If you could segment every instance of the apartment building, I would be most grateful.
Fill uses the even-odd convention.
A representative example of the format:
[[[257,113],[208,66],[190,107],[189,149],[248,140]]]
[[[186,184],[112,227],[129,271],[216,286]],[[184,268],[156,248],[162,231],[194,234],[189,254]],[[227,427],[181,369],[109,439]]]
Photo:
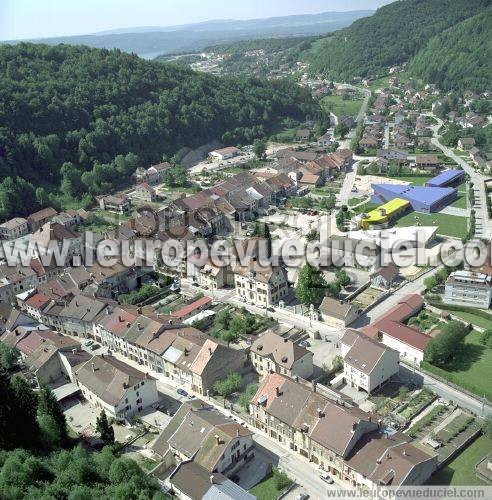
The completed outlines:
[[[227,477],[236,473],[253,455],[254,444],[253,439],[253,434],[247,427],[224,415],[213,407],[198,399],[191,402],[183,403],[168,425],[161,433],[152,446],[153,451],[162,457],[171,458],[174,463],[178,464],[191,460],[196,464],[204,468],[210,473],[220,473]]]
[[[195,392],[205,395],[212,389],[215,382],[234,371],[242,372],[247,364],[247,356],[245,351],[230,348],[212,339],[198,329],[183,324],[168,316],[153,318],[139,313],[135,314],[118,307],[108,314],[103,315],[94,327],[95,336],[101,339],[102,344],[114,351],[169,378],[176,383]]]
[[[399,372],[399,352],[378,342],[355,330],[348,329],[340,341],[341,347],[341,353],[344,360],[344,369],[343,376],[346,383],[359,390],[363,390],[370,394]]]
[[[293,377],[297,376],[306,379],[312,376],[313,372],[313,353],[304,347],[302,347],[288,339],[284,338],[269,330],[256,339],[251,346],[250,355],[251,361],[255,369],[261,377],[273,372]]]
[[[286,272],[281,266],[261,266],[258,261],[252,261],[247,265],[243,266],[239,265],[235,266],[233,270],[236,290],[237,294],[246,301],[258,305],[267,307],[276,304],[287,296],[289,290]]]
[[[28,234],[28,221],[25,219],[20,217],[16,217],[0,225],[0,239],[7,240],[13,240],[19,238]]]
[[[88,360],[75,370],[74,380],[84,396],[91,404],[104,410],[108,416],[119,418],[128,418],[154,404],[158,401],[158,396],[155,379],[127,364],[109,355],[97,355]]]
[[[460,305],[471,307],[490,308],[492,303],[492,276],[472,271],[462,270],[451,273],[445,284],[444,303]]]
[[[353,487],[384,485],[422,485],[434,471],[437,464],[437,457],[430,456],[408,443],[406,435],[398,433],[388,436],[376,415],[369,414],[355,407],[350,407],[341,402],[337,403],[312,390],[308,387],[282,375],[274,373],[269,375],[262,381],[258,390],[250,404],[250,413],[255,427],[264,432],[288,449],[292,450],[310,460],[314,465]]]

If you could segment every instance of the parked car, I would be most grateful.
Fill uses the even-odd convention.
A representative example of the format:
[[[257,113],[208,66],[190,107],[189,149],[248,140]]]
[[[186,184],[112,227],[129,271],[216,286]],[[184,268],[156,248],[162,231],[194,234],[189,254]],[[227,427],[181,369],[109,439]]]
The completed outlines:
[[[320,476],[321,479],[329,484],[333,484],[334,482],[333,478],[328,474],[326,473],[321,473]]]
[[[93,351],[97,350],[100,346],[99,344],[92,344],[90,348]]]
[[[309,495],[305,493],[300,493],[302,494],[298,494],[295,498],[295,500],[305,500],[309,499]]]
[[[90,346],[95,342],[92,340],[87,340],[84,342],[84,346],[88,347]]]
[[[267,306],[267,311],[271,312],[275,312],[275,308],[271,306],[269,306],[268,308]]]
[[[177,394],[178,394],[184,397],[189,397],[189,395],[184,389],[178,388],[177,390]]]
[[[309,347],[310,345],[310,343],[306,340],[300,341],[298,345],[302,347]]]

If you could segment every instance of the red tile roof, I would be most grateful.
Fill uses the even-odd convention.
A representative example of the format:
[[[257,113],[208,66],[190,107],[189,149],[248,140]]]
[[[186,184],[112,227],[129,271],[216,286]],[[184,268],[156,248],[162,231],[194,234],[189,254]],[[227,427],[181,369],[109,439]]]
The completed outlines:
[[[199,309],[208,304],[212,302],[212,298],[208,296],[204,296],[190,304],[187,305],[177,311],[173,312],[172,316],[179,319],[189,315],[192,312]]]
[[[430,337],[403,323],[407,319],[421,309],[423,305],[423,300],[421,296],[417,294],[412,294],[403,298],[391,309],[386,313],[381,316],[373,323],[361,329],[362,332],[372,338],[376,338],[378,334],[383,333],[419,350],[423,351],[430,339]]]
[[[40,293],[37,293],[31,297],[25,302],[27,306],[29,306],[35,309],[40,309],[42,308],[50,302],[50,298]]]

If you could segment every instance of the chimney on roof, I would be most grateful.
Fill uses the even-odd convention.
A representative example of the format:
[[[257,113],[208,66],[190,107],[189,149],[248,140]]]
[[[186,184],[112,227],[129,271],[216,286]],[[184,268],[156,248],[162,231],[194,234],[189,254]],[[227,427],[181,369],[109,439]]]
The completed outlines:
[[[210,480],[210,484],[213,484],[211,485],[215,484],[215,478],[213,474],[212,475],[211,474],[209,478]]]
[[[91,362],[91,367],[93,372],[95,372],[95,363],[93,362]]]
[[[213,351],[211,347],[209,347],[208,350],[209,350],[209,354],[212,355],[213,353]]]
[[[214,435],[216,442],[216,443],[219,447],[220,443],[220,439],[219,435],[215,434],[217,435]]]
[[[171,319],[169,319],[169,325],[172,325],[173,324],[173,320]]]
[[[319,408],[317,409],[318,417],[321,418],[324,416],[323,412],[321,408]]]
[[[139,306],[139,308],[137,308],[137,312],[138,314],[142,314],[142,310]]]
[[[403,456],[407,456],[407,452],[405,448],[404,448],[402,452]]]
[[[240,432],[239,428],[237,429],[236,430],[236,437],[239,438],[240,436]]]
[[[354,422],[352,425],[352,432],[355,432],[357,428],[357,422]]]
[[[276,392],[276,395],[278,398],[281,394],[280,389],[277,385],[275,388]]]
[[[78,349],[74,348],[72,350],[72,354],[76,354],[77,350]]]
[[[312,390],[315,394],[316,393],[316,389],[317,383],[314,379],[312,382]]]

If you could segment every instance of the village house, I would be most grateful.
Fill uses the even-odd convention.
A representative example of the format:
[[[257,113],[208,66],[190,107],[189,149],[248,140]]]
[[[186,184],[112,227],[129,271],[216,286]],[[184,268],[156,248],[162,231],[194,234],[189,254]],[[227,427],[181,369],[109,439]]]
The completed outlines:
[[[344,301],[330,297],[324,297],[322,302],[319,307],[322,319],[329,324],[336,327],[345,327],[350,325],[359,315],[360,311],[353,305]]]
[[[83,244],[81,235],[57,223],[49,222],[42,226],[32,235],[29,247],[29,251],[32,258],[39,258],[43,255],[47,256],[51,255],[52,257],[58,253],[64,257],[64,262],[56,262],[57,266],[64,265],[69,265],[74,263],[75,258],[80,258],[83,253]]]
[[[235,285],[234,284],[234,276],[230,265],[223,265],[217,266],[209,259],[195,274],[198,285],[202,288],[209,290],[216,290]]]
[[[59,213],[52,207],[48,207],[43,209],[28,216],[27,221],[28,221],[29,231],[33,233],[39,229],[42,226],[51,220],[55,216]]]
[[[236,292],[245,301],[250,302],[263,307],[268,307],[273,305],[284,299],[288,295],[289,289],[286,272],[281,266],[261,266],[258,261],[250,261],[249,265],[244,266],[238,265],[233,268]]]
[[[370,488],[379,485],[418,485],[424,483],[436,468],[437,460],[408,443],[406,436],[400,433],[393,434],[391,438],[383,433],[377,416],[368,413],[339,401],[330,400],[309,387],[277,373],[273,373],[264,378],[250,404],[250,413],[254,426],[286,448],[300,454],[322,470],[327,472],[350,486],[357,487],[365,486]]]
[[[317,143],[318,146],[322,148],[324,148],[329,147],[332,143],[333,141],[331,135],[328,133],[326,133],[324,134],[318,138]]]
[[[400,353],[400,357],[405,359],[408,363],[419,365],[423,360],[425,349],[431,337],[420,332],[417,327],[408,326],[405,323],[408,319],[418,313],[423,307],[423,301],[421,296],[417,294],[413,294],[402,298],[395,306],[386,313],[377,318],[373,323],[360,329],[361,332],[378,341],[396,350]]]
[[[475,139],[472,137],[463,137],[465,138],[460,138],[458,141],[458,148],[462,150],[468,150],[475,146]]]
[[[301,129],[297,131],[296,136],[296,141],[299,142],[308,142],[309,140],[311,135],[311,131],[308,129]]]
[[[395,284],[398,279],[399,275],[399,268],[393,262],[389,262],[389,263],[381,267],[370,275],[371,285],[374,287],[382,289],[389,289]]]
[[[145,182],[138,184],[135,188],[134,193],[134,197],[140,199],[138,200],[144,201],[149,203],[153,202],[157,199],[157,195],[155,189]]]
[[[167,463],[181,464],[191,461],[207,470],[209,475],[219,473],[225,476],[233,476],[251,459],[254,453],[253,433],[245,426],[224,415],[212,406],[196,398],[196,400],[183,403],[168,425],[160,434],[152,445],[152,450]]]
[[[187,499],[191,499],[214,500],[218,499],[225,500],[256,500],[256,497],[220,473],[211,473],[205,468],[193,461],[180,462],[169,477],[168,482],[174,493],[178,498]]]
[[[35,271],[31,267],[19,265],[15,266],[9,266],[6,264],[0,266],[0,301],[10,303],[15,302],[16,295],[35,288],[39,282]]]
[[[26,219],[20,217],[16,217],[0,225],[0,239],[7,240],[13,240],[19,238],[28,234],[28,223]]]
[[[345,383],[359,390],[363,390],[369,394],[378,389],[393,376],[399,373],[399,352],[377,341],[370,338],[356,330],[348,329],[340,341],[341,347],[341,354],[344,360],[344,367],[343,376]]]
[[[215,150],[209,153],[209,155],[213,160],[217,161],[221,161],[233,158],[239,154],[239,149],[235,147],[231,146],[232,147],[228,147],[220,149]]]
[[[80,348],[80,342],[51,330],[44,325],[38,323],[37,325],[19,326],[3,335],[1,341],[19,351],[22,361],[36,377],[40,383],[50,384],[61,380],[70,380],[72,376],[72,367],[92,357]]]
[[[136,179],[141,182],[145,182],[152,186],[154,186],[162,183],[164,179],[164,175],[165,171],[171,168],[171,164],[167,162],[162,162],[155,165],[151,165],[145,172],[144,178]]]
[[[54,304],[43,311],[42,318],[43,322],[68,335],[77,336],[84,338],[93,338],[93,325],[108,307],[106,303],[81,295],[76,295],[68,304],[60,309],[58,304]]]
[[[437,154],[416,154],[415,165],[418,169],[427,170],[436,170],[440,168],[440,163]]]
[[[90,404],[105,411],[108,417],[127,419],[156,403],[159,399],[156,384],[156,380],[145,373],[121,361],[110,355],[99,355],[93,357],[74,370],[74,380],[85,398]]]
[[[392,161],[404,162],[407,160],[408,152],[407,150],[403,150],[388,148],[390,149],[382,149],[378,150],[377,155],[379,158],[383,158]]]
[[[130,210],[131,205],[130,201],[126,195],[117,196],[115,195],[108,195],[106,196],[102,196],[98,198],[99,203],[99,207],[104,210],[116,213],[122,215],[126,213]]]
[[[287,338],[283,338],[272,331],[268,330],[254,341],[251,347],[250,354],[251,361],[255,369],[261,377],[273,372],[282,374],[293,378],[297,376],[307,380],[313,375],[313,353],[304,347],[300,346]]]

